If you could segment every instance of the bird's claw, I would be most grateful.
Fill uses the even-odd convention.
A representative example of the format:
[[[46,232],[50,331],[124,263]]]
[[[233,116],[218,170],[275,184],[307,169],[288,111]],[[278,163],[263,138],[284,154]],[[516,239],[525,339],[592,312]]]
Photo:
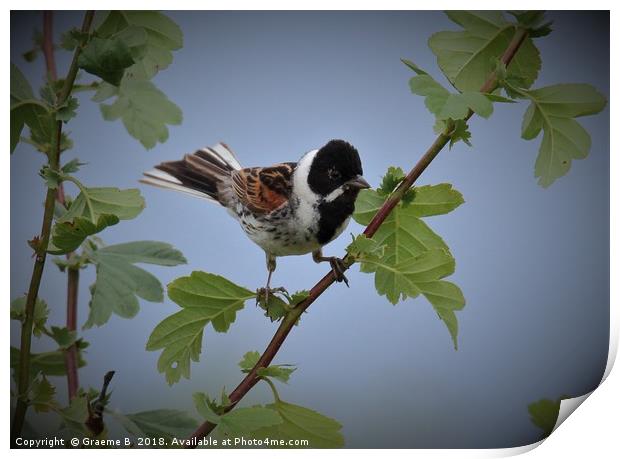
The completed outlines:
[[[336,257],[332,257],[328,259],[337,282],[343,282],[349,287],[348,279],[344,274],[347,267],[346,266],[343,259]]]

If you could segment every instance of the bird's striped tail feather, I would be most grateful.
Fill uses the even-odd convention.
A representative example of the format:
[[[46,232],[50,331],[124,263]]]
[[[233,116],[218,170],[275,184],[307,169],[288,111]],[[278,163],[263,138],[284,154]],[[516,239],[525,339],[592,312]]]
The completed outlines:
[[[223,181],[229,179],[231,172],[242,168],[231,149],[224,142],[219,144],[201,149],[191,154],[185,155],[182,160],[159,163],[155,168],[144,173],[145,178],[141,179],[141,183],[181,192],[212,201],[219,202],[218,195],[218,184]]]

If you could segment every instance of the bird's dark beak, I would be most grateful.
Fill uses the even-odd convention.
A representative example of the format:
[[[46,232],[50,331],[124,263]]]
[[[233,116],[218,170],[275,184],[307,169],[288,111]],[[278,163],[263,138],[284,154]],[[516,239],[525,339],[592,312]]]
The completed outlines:
[[[345,183],[345,186],[350,189],[360,190],[363,189],[371,188],[370,184],[360,175],[359,175],[355,177],[356,178],[350,180]]]

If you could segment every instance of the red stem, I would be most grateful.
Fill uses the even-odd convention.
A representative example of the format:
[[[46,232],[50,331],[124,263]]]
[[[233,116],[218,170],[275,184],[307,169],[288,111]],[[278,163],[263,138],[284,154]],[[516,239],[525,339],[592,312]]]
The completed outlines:
[[[48,77],[52,85],[57,79],[57,70],[55,61],[53,37],[53,11],[43,11],[43,39],[42,48],[45,60]],[[67,273],[67,309],[66,326],[69,331],[76,331],[78,297],[79,275],[79,270],[74,268],[68,268]],[[68,396],[70,401],[76,395],[79,387],[78,362],[77,347],[74,345],[67,349],[64,356],[67,375]],[[64,207],[66,206],[65,196],[63,184],[61,182],[56,190],[56,201]],[[69,260],[73,254],[73,252],[66,253],[66,259]]]

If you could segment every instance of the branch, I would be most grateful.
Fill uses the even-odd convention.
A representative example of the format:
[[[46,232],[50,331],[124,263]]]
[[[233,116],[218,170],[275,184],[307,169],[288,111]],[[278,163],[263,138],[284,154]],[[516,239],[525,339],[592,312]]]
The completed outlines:
[[[11,431],[12,443],[15,447],[15,440],[21,433],[28,404],[26,396],[29,384],[30,370],[30,356],[34,307],[38,294],[46,259],[46,254],[49,242],[56,198],[56,191],[48,188],[46,196],[44,213],[39,244],[36,251],[36,255],[25,307],[25,317],[21,332],[20,357],[18,371],[18,382],[17,401]],[[64,103],[70,95],[78,70],[78,59],[82,46],[78,46],[75,51],[69,71],[58,99],[60,104]],[[53,148],[48,155],[48,165],[53,170],[58,170],[59,166],[60,147],[62,130],[62,121],[57,121],[56,136]],[[89,11],[85,14],[82,26],[82,32],[87,33],[90,29],[94,15],[94,11]]]
[[[52,85],[57,79],[57,72],[54,52],[53,35],[53,11],[44,11],[43,16],[43,42],[42,47],[45,60],[48,77]],[[77,317],[77,310],[79,279],[79,269],[70,266],[67,271],[68,278],[67,287],[67,303],[66,326],[69,331],[73,331],[76,329]],[[77,393],[79,386],[77,355],[77,346],[74,344],[65,351],[65,364],[67,375],[68,397],[70,401]],[[56,189],[56,201],[66,208],[64,188],[62,181]],[[73,254],[73,252],[66,253],[66,259],[69,260]]]
[[[284,318],[267,347],[256,364],[229,396],[230,402],[225,411],[227,412],[233,409],[236,405],[260,379],[257,375],[257,369],[264,367],[268,367],[299,317],[336,279],[331,270],[311,289],[308,297],[293,308],[291,312]],[[390,197],[382,206],[366,228],[363,234],[369,237],[373,236],[405,193],[414,183],[438,154],[450,140],[453,127],[451,122],[438,137]],[[502,61],[507,67],[527,36],[527,31],[519,28],[501,58]],[[206,420],[190,437],[190,439],[202,439],[214,429],[216,425]],[[492,92],[497,86],[497,79],[496,74],[492,73],[481,88],[481,92]],[[345,264],[347,269],[356,262],[348,254],[345,258]],[[465,120],[469,120],[474,113],[470,110]],[[189,442],[190,447],[194,447],[194,442]]]

